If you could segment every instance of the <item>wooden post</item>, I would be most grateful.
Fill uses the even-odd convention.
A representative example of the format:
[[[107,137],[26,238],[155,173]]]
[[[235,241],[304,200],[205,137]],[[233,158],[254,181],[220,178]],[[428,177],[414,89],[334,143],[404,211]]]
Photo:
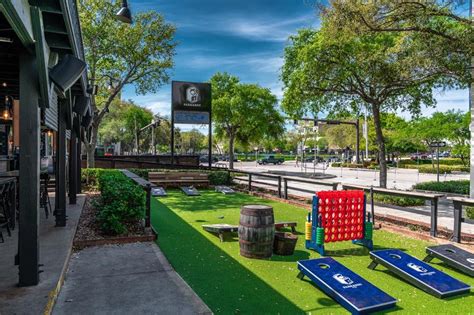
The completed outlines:
[[[436,237],[437,235],[437,227],[438,207],[438,197],[436,197],[431,200],[431,215],[430,234],[431,236]]]
[[[249,173],[248,176],[248,191],[251,191],[252,185],[252,174]]]
[[[77,182],[75,176],[77,176],[77,152],[76,154],[77,146],[77,139],[76,134],[74,128],[71,131],[70,148],[69,157],[70,155],[69,168],[70,172],[69,173],[69,204],[77,204],[77,186],[76,188]]]
[[[67,104],[70,100],[70,95],[68,91],[67,98],[59,101],[58,116],[58,129],[56,145],[56,171],[55,178],[56,182],[55,191],[55,207],[56,227],[62,227],[66,226],[66,173],[65,175],[66,167],[66,108]]]
[[[282,198],[282,179],[280,175],[278,178],[278,194],[279,198]]]
[[[151,187],[150,183],[147,183],[145,188],[146,190],[146,206],[145,223],[145,227],[147,227],[147,228],[151,226]]]
[[[288,199],[288,182],[287,178],[283,178],[284,182],[284,199]]]
[[[371,185],[370,189],[370,193],[371,207],[372,222],[374,227],[375,227],[375,218],[374,201],[374,195],[373,188]]]
[[[77,156],[77,167],[76,169],[77,173],[76,177],[77,185],[76,183],[77,192],[79,195],[82,191],[81,173],[82,169],[82,153],[81,155],[82,143],[80,137],[80,135],[77,135],[78,139],[76,144],[77,146],[76,152]]]
[[[462,214],[462,203],[457,201],[453,201],[454,209],[454,219],[453,236],[452,241],[460,243],[461,241],[461,234]]]
[[[39,205],[40,183],[40,111],[38,105],[39,94],[38,89],[38,74],[36,68],[36,62],[35,57],[26,53],[22,53],[19,58],[20,78],[20,138],[21,146],[19,180],[20,185],[19,192],[19,207],[20,211],[19,222],[19,251],[18,255],[19,265],[19,286],[25,286],[37,285],[39,281]]]

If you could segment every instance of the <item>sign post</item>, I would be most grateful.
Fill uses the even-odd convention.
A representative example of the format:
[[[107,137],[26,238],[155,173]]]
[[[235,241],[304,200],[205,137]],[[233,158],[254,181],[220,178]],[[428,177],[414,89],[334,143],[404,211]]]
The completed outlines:
[[[439,182],[440,171],[439,170],[439,148],[442,147],[446,147],[446,142],[442,141],[438,141],[440,142],[434,142],[430,144],[430,147],[435,148],[436,148],[437,166],[437,182]]]
[[[174,126],[176,123],[181,124],[209,124],[209,136],[208,151],[209,167],[212,167],[212,106],[211,85],[208,83],[196,83],[192,82],[172,81],[172,99],[171,122],[171,164],[174,164],[175,143]]]

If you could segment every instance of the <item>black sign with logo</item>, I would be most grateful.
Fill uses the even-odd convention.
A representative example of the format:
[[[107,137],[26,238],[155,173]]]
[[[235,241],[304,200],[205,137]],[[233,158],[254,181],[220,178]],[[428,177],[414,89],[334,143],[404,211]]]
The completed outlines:
[[[208,83],[198,83],[188,82],[172,81],[172,107],[173,111],[179,111],[210,112],[212,103],[211,98],[211,85]]]

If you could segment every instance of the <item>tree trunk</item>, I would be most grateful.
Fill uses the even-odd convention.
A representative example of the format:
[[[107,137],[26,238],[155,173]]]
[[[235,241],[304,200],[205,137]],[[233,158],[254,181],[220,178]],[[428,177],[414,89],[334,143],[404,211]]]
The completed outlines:
[[[229,169],[233,169],[234,167],[234,143],[235,137],[234,135],[230,135],[229,140]]]
[[[91,139],[90,143],[86,143],[87,163],[87,168],[94,168],[95,166],[95,149],[97,144],[98,134],[98,128],[93,123],[92,128],[92,132]]]
[[[375,128],[376,134],[376,138],[379,151],[379,157],[380,177],[379,182],[381,188],[386,188],[387,184],[387,163],[386,159],[385,146],[382,129],[381,123],[380,112],[379,104],[372,104],[372,108]]]

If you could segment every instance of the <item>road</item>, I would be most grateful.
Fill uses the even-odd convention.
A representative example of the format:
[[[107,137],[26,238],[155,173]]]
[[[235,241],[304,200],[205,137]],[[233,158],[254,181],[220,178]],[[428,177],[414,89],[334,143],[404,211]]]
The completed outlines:
[[[254,162],[236,162],[233,168],[255,172],[266,172],[271,170],[280,171],[294,172],[311,174],[315,172],[329,174],[337,177],[329,180],[347,184],[354,184],[370,186],[379,186],[379,172],[372,170],[364,170],[345,168],[334,168],[330,167],[325,170],[323,168],[323,164],[318,164],[315,171],[312,164],[307,163],[307,168],[301,168],[301,163],[297,166],[294,161],[289,161],[279,165],[258,165]],[[436,174],[428,174],[420,173],[416,170],[411,169],[391,168],[388,172],[387,188],[391,188],[405,190],[411,189],[416,183],[431,181],[436,181]],[[444,174],[440,176],[440,181],[454,180],[469,179],[469,174]]]

